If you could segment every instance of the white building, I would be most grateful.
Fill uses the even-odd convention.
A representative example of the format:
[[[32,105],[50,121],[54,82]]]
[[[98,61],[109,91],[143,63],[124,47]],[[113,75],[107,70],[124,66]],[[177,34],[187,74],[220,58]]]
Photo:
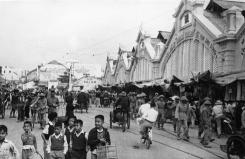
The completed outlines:
[[[10,81],[16,81],[20,79],[22,71],[21,69],[17,69],[13,67],[7,66],[2,66],[2,76],[5,80]]]

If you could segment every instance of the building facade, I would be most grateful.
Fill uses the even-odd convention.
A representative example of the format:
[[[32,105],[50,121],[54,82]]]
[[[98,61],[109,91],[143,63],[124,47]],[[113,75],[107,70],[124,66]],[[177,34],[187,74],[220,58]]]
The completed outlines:
[[[119,48],[117,62],[115,68],[114,73],[113,75],[115,80],[115,84],[126,83],[130,82],[130,76],[129,78],[130,73],[129,69],[130,69],[132,62],[132,53],[131,51],[127,51],[121,48]]]
[[[162,75],[162,78],[171,80],[173,75],[184,81],[188,81],[194,76],[198,73],[202,73],[208,70],[213,73],[218,72],[217,59],[217,53],[214,47],[214,39],[221,35],[221,31],[205,16],[203,6],[205,1],[191,1],[183,0],[180,4],[174,16],[176,20],[169,39],[166,45],[167,45],[166,49],[164,50],[162,58],[160,60],[160,67]]]
[[[104,75],[102,79],[102,83],[105,85],[114,85],[115,83],[115,79],[113,75],[114,73],[117,62],[118,61],[111,58],[112,57],[107,57],[106,67],[105,70]]]
[[[159,65],[157,62],[165,46],[165,43],[170,33],[166,32],[159,32],[157,38],[153,38],[145,33],[141,30],[139,32],[136,40],[137,44],[135,48],[132,65],[132,67],[130,71],[130,81],[133,82],[137,82],[148,81],[153,80],[159,77],[160,77],[159,70]]]

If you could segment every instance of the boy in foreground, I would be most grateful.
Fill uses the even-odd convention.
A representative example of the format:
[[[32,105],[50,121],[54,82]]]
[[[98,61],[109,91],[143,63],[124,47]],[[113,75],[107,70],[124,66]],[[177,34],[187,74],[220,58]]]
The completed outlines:
[[[95,128],[94,128],[91,130],[90,130],[88,138],[88,145],[90,146],[91,154],[91,159],[97,159],[97,156],[96,149],[101,146],[110,145],[111,143],[110,139],[110,135],[107,129],[103,127],[104,121],[104,116],[102,115],[97,115],[95,118]]]
[[[0,125],[0,159],[19,159],[19,154],[17,149],[15,145],[10,141],[6,139],[6,138],[8,131],[7,127],[4,125]]]

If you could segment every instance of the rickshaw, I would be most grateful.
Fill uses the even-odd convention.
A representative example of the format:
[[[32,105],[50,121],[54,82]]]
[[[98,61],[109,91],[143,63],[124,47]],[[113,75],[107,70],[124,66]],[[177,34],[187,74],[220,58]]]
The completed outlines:
[[[125,132],[126,128],[129,129],[130,129],[130,116],[128,113],[126,121],[124,120],[121,106],[114,106],[113,109],[114,110],[110,112],[110,128],[112,128],[112,123],[116,123],[120,126],[122,126],[122,131]]]
[[[240,132],[237,132],[236,134],[229,137],[226,143],[226,145],[220,145],[221,150],[227,154],[228,159],[238,158],[239,159],[244,159],[245,157],[245,136],[244,131]]]

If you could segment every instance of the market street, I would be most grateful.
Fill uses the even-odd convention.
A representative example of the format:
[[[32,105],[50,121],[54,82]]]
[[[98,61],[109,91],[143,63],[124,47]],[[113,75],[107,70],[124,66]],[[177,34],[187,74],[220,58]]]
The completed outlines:
[[[191,138],[189,142],[180,141],[176,140],[176,136],[173,135],[172,128],[169,124],[165,125],[166,131],[162,131],[154,129],[153,132],[153,144],[148,151],[145,146],[146,145],[141,145],[139,149],[134,149],[133,146],[139,141],[138,128],[134,121],[131,121],[131,128],[124,133],[121,130],[115,122],[112,129],[109,128],[109,112],[112,108],[90,108],[88,114],[79,112],[75,113],[76,116],[84,121],[84,129],[87,133],[94,125],[94,116],[98,114],[102,114],[106,117],[105,123],[105,127],[108,127],[111,136],[112,144],[116,144],[118,153],[118,158],[137,159],[146,159],[150,158],[155,159],[163,158],[174,159],[202,159],[200,158],[213,159],[226,158],[226,154],[219,150],[219,144],[224,144],[225,140],[220,139],[211,144],[212,148],[208,149],[204,148],[199,144],[199,140],[195,136],[195,130],[190,130],[190,134]],[[14,142],[18,148],[19,152],[21,149],[21,142],[20,137],[23,132],[22,126],[23,126],[21,122],[16,122],[16,119],[8,118],[9,111],[7,111],[7,116],[4,120],[0,120],[1,124],[7,125],[9,129],[9,133],[7,138]],[[43,152],[42,147],[42,140],[40,136],[41,132],[37,124],[33,131],[37,138],[39,151],[42,155]],[[59,115],[62,115],[65,111],[60,109]],[[87,156],[90,157],[90,152]]]

